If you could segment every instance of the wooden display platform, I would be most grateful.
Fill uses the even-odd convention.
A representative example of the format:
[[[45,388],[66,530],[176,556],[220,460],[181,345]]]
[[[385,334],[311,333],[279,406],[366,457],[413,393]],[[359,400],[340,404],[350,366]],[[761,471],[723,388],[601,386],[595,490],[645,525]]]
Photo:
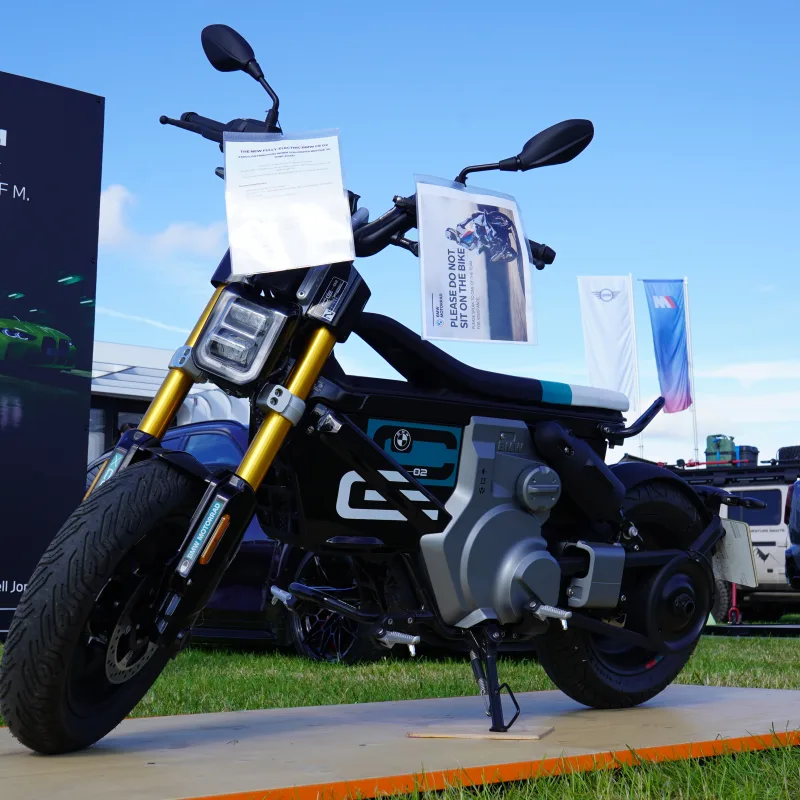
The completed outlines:
[[[642,707],[615,711],[588,710],[555,691],[518,695],[523,714],[512,732],[535,731],[539,738],[501,740],[485,738],[414,738],[411,734],[451,730],[460,734],[489,732],[479,697],[240,712],[128,720],[94,748],[74,754],[49,758],[32,754],[16,742],[7,730],[0,730],[0,796],[3,800],[68,799],[182,800],[189,797],[234,800],[332,800],[412,791],[416,786],[438,790],[449,784],[481,784],[608,767],[641,760],[662,761],[717,755],[730,750],[757,750],[789,744],[800,745],[800,691],[737,689],[675,685]]]

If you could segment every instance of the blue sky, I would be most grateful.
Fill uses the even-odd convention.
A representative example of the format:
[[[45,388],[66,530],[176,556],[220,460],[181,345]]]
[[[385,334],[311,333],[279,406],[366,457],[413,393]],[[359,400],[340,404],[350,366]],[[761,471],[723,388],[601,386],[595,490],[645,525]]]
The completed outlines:
[[[223,183],[212,174],[222,157],[214,144],[158,123],[158,116],[192,110],[217,119],[264,115],[268,98],[244,75],[216,73],[206,62],[198,39],[203,25],[223,21],[244,33],[280,98],[285,132],[340,128],[346,181],[375,216],[386,209],[394,193],[412,193],[415,172],[452,178],[464,164],[510,157],[535,132],[566,117],[587,117],[595,123],[595,139],[585,153],[568,165],[520,175],[489,174],[476,183],[517,196],[529,236],[558,250],[556,264],[535,276],[538,346],[441,345],[474,365],[553,380],[587,382],[575,276],[596,274],[689,279],[701,444],[706,434],[727,433],[771,456],[779,445],[800,443],[800,361],[794,341],[794,323],[800,314],[798,283],[800,157],[797,150],[800,5],[793,2],[588,2],[404,2],[401,6],[375,3],[227,4],[205,2],[63,3],[31,1],[4,9],[0,45],[0,69],[100,94],[107,98],[96,338],[172,349],[180,343],[209,294],[208,278],[225,248]],[[420,330],[418,264],[410,254],[394,249],[360,265],[373,290],[372,308]],[[660,418],[644,441],[647,458],[692,457],[691,414]],[[636,305],[643,401],[650,401],[658,391],[643,288],[637,284]],[[356,341],[344,347],[342,362],[365,374],[387,374],[379,362]]]

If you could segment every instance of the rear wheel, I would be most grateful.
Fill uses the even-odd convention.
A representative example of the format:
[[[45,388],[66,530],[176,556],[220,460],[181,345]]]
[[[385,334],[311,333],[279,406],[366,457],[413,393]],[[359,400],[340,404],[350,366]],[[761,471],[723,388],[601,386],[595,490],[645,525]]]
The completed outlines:
[[[91,745],[111,731],[132,710],[155,681],[175,650],[156,640],[153,608],[162,596],[164,580],[174,563],[192,514],[202,495],[204,484],[163,461],[155,459],[131,466],[100,488],[76,509],[47,549],[33,575],[12,621],[0,671],[0,711],[19,742],[36,751],[51,754],[74,751]]]
[[[638,705],[657,695],[673,682],[693,653],[711,605],[711,587],[708,583],[706,596],[697,596],[692,613],[690,635],[697,626],[698,631],[681,651],[664,655],[629,645],[621,645],[615,640],[571,626],[565,631],[551,624],[547,632],[537,639],[539,661],[552,681],[567,695],[578,702],[594,708],[620,708]],[[625,517],[635,524],[647,549],[686,547],[703,531],[704,525],[697,508],[686,495],[668,482],[655,481],[635,487],[625,497]],[[635,605],[645,605],[630,597],[628,604],[632,613]],[[675,621],[664,620],[666,627]]]

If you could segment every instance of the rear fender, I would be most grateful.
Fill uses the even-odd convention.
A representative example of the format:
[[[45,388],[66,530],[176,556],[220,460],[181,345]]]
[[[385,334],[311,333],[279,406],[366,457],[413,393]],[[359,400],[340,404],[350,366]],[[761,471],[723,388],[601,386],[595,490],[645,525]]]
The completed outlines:
[[[625,487],[626,492],[646,482],[655,481],[662,481],[670,483],[681,491],[697,508],[705,525],[710,524],[713,514],[709,507],[697,491],[679,476],[664,468],[654,464],[634,462],[625,462],[611,465],[610,469]]]

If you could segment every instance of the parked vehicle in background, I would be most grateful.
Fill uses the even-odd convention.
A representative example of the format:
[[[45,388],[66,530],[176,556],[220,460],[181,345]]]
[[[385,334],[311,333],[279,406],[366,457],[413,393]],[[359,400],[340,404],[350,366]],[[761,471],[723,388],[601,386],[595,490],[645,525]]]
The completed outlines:
[[[800,476],[800,452],[800,448],[781,448],[777,459],[763,464],[735,466],[721,464],[695,468],[671,467],[690,484],[716,486],[734,494],[740,494],[766,503],[765,509],[721,506],[720,516],[745,522],[750,526],[759,586],[752,589],[737,587],[737,604],[746,620],[767,622],[776,621],[785,614],[800,610],[800,585],[791,586],[787,572],[790,522],[790,517],[796,485]],[[723,582],[717,582],[720,588],[718,601],[713,612],[716,620],[725,622],[730,604],[730,588]],[[797,550],[792,551],[792,565]]]
[[[329,555],[322,558],[278,542],[266,535],[258,519],[254,517],[246,531],[241,548],[203,612],[200,624],[191,631],[193,640],[203,642],[262,642],[295,649],[298,653],[311,659],[352,663],[373,656],[376,650],[368,641],[358,636],[357,626],[340,616],[324,609],[311,609],[305,615],[289,614],[282,604],[273,605],[270,587],[277,579],[286,584],[295,581],[324,588],[346,601],[357,602],[357,586],[350,561],[346,557]],[[189,453],[211,470],[234,466],[239,463],[247,446],[248,428],[232,419],[175,426],[165,434],[162,443],[165,448]],[[86,481],[87,490],[111,451],[88,463]]]
[[[785,570],[787,582],[793,590],[800,592],[800,479],[793,486],[788,528],[789,546],[785,553]]]
[[[45,366],[70,367],[74,366],[76,357],[76,348],[69,336],[50,327],[14,318],[0,318],[0,362]]]

